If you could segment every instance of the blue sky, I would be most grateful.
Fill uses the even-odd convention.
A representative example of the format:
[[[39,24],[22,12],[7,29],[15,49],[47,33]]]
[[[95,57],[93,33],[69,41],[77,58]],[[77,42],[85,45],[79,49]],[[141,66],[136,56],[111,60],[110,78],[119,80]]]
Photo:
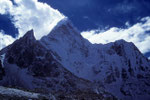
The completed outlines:
[[[122,27],[120,28],[126,27],[124,23],[128,22],[132,25],[136,23],[142,18],[150,15],[150,5],[149,7],[150,1],[148,0],[61,0],[61,3],[60,0],[39,0],[39,1],[48,3],[49,4],[54,8],[58,9],[61,12],[65,15],[69,17],[75,25],[80,31],[93,29],[102,28],[102,29],[106,27],[110,28],[111,27]],[[82,21],[82,25],[81,23]]]
[[[38,0],[40,1],[34,0],[1,0],[0,3],[1,7],[0,8],[0,19],[1,45],[3,40],[7,42],[3,42],[3,46],[7,45],[13,41],[17,38],[21,37],[27,30],[33,28],[36,33],[36,37],[39,38],[44,34],[44,35],[48,34],[50,30],[54,27],[57,22],[66,16],[70,19],[73,23],[82,33],[83,37],[87,38],[93,43],[105,43],[112,42],[118,39],[122,38],[130,42],[134,42],[137,47],[143,52],[141,53],[149,54],[150,49],[147,45],[150,41],[149,37],[150,31],[149,26],[150,21],[149,15],[150,17],[150,1],[148,0],[92,0],[60,0],[45,0]],[[108,34],[115,37],[109,38]],[[33,13],[29,15],[29,12]],[[96,40],[95,37],[99,37]],[[98,41],[101,39],[103,41]]]

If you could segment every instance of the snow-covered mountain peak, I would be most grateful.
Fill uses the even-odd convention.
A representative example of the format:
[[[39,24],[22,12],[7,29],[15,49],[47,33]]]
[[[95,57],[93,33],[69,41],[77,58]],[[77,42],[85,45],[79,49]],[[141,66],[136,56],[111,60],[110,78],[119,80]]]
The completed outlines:
[[[81,36],[80,33],[67,18],[59,22],[57,26],[49,33],[49,35],[44,37],[40,40],[44,47],[53,52],[56,57],[58,61],[63,62],[64,66],[68,68],[73,72],[74,71],[72,70],[77,68],[76,63],[85,63],[81,61],[87,56],[88,52],[88,46],[86,46],[91,44]],[[75,65],[74,68],[73,67],[69,67],[71,64],[71,66]],[[71,63],[66,63],[66,61],[68,61]]]
[[[53,29],[54,31],[56,27],[57,28],[63,25],[68,25],[66,24],[71,23],[71,21],[66,17],[64,18],[57,23],[57,24]]]
[[[127,92],[129,92],[124,89],[127,87],[131,89],[132,89],[134,85],[145,84],[145,83],[136,78],[138,77],[142,74],[143,77],[146,77],[145,74],[149,75],[150,65],[150,63],[147,58],[143,56],[143,55],[138,49],[132,42],[127,42],[124,40],[120,40],[103,45],[104,44],[92,44],[90,43],[80,35],[79,31],[77,31],[69,21],[63,20],[56,27],[52,30],[48,36],[43,37],[40,41],[43,46],[48,50],[53,52],[53,56],[67,69],[73,73],[77,76],[95,82],[101,82],[108,91],[110,91],[120,98],[125,97]],[[148,92],[141,92],[141,86],[137,86],[137,90],[134,92],[130,92],[130,95],[135,96],[133,95],[138,95],[137,91],[148,94]],[[125,85],[129,82],[133,85],[131,86]],[[148,86],[145,86],[147,90],[145,91],[149,91]],[[147,80],[148,79],[144,78],[143,79],[147,81]],[[130,81],[133,80],[135,81]]]
[[[60,35],[59,36],[65,35],[63,36],[70,35],[74,36],[73,35],[75,36],[76,35],[80,35],[80,32],[76,29],[72,23],[68,18],[65,18],[63,19],[59,22],[58,23],[49,34],[48,36],[52,36],[51,37],[55,35],[55,36],[58,35],[56,36]]]

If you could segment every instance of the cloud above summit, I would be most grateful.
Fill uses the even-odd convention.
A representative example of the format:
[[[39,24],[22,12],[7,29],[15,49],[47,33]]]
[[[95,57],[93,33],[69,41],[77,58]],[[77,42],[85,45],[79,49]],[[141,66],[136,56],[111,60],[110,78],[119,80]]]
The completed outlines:
[[[11,19],[14,24],[17,29],[18,27],[19,33],[19,37],[23,36],[28,30],[33,29],[35,32],[35,36],[38,40],[39,39],[44,35],[47,35],[50,31],[60,20],[64,18],[63,14],[62,14],[57,10],[53,9],[52,7],[45,3],[38,2],[37,0],[14,0],[15,5],[13,5],[12,1],[8,0],[1,0],[0,3],[0,13],[3,14],[8,14],[13,17]]]
[[[65,16],[58,11],[59,10],[54,9],[49,5],[45,3],[38,2],[38,0],[14,0],[14,2],[13,2],[10,0],[0,0],[0,14],[2,15],[7,14],[5,15],[10,15],[11,17],[12,22],[17,29],[18,29],[19,33],[16,38],[22,37],[27,31],[33,29],[35,33],[34,36],[35,34],[36,39],[40,39],[43,36],[48,34],[59,21],[65,17]],[[1,34],[1,40],[3,40],[0,45],[4,44],[6,42],[2,42],[7,40],[4,39],[8,39],[5,37],[10,37],[12,36],[5,35],[3,31],[3,34],[1,31],[0,36]],[[9,42],[5,44],[7,45],[12,42],[11,41]],[[0,50],[2,47],[1,45]],[[12,40],[14,40],[13,37]]]

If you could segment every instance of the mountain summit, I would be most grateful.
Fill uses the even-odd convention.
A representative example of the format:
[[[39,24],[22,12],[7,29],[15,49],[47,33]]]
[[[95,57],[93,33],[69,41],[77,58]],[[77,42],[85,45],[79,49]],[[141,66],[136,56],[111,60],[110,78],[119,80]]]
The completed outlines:
[[[150,90],[149,83],[150,79],[149,74],[150,76],[150,61],[145,57],[143,55],[133,43],[124,41],[125,40],[120,40],[105,45],[101,44],[92,44],[82,37],[77,29],[73,26],[71,22],[67,20],[66,19],[64,23],[64,20],[63,23],[59,24],[50,32],[48,36],[43,37],[40,41],[44,47],[48,50],[53,51],[55,57],[56,57],[57,61],[61,63],[64,67],[73,73],[77,76],[91,81],[103,85],[105,89],[121,99],[131,99],[136,98],[136,100],[143,98],[147,100],[150,98],[149,92]]]
[[[35,41],[36,40],[34,36],[34,32],[33,29],[29,31],[23,36],[23,39],[26,39],[26,41],[29,40]]]

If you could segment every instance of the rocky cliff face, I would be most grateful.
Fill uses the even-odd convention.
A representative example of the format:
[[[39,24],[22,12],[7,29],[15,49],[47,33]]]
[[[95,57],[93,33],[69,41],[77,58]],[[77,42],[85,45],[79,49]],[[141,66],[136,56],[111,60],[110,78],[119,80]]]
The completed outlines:
[[[143,99],[143,98],[147,100],[150,98],[150,91],[149,93],[150,87],[149,83],[150,81],[150,61],[145,57],[141,53],[133,43],[130,43],[123,40],[120,40],[113,43],[105,44],[107,45],[99,44],[92,44],[83,38],[77,30],[71,23],[68,19],[64,19],[52,30],[48,36],[43,37],[40,41],[43,46],[48,50],[52,51],[58,62],[59,62],[67,69],[73,73],[77,76],[91,81],[103,85],[106,90],[109,91],[119,98],[124,99],[133,99],[133,98],[137,100]]]

